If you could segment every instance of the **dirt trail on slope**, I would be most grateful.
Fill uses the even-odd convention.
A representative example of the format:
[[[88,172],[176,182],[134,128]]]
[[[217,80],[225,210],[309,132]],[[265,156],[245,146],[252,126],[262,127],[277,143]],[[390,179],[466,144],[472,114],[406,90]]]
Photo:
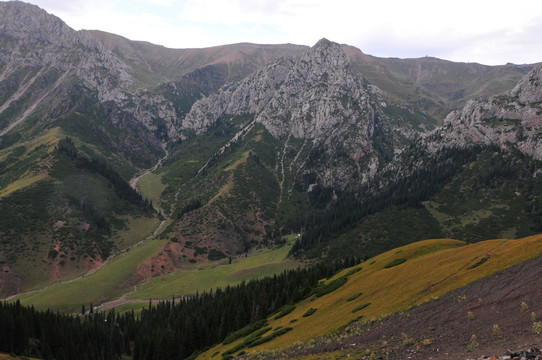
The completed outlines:
[[[169,156],[169,152],[167,149],[165,144],[162,144],[162,147],[165,153],[164,157],[158,160],[154,167],[150,169],[145,171],[139,175],[133,178],[129,181],[130,186],[134,189],[136,189],[137,184],[142,177],[157,170],[158,167],[162,165],[163,161]]]

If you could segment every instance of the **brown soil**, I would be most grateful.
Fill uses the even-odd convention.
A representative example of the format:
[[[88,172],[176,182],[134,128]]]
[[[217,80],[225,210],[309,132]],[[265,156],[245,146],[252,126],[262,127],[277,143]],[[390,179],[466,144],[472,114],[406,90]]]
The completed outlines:
[[[323,341],[310,351],[297,350],[287,351],[288,357],[295,357],[319,354],[326,358],[325,354],[343,349],[345,358],[369,349],[374,350],[374,359],[470,359],[499,358],[506,354],[536,347],[540,348],[542,344],[542,334],[536,334],[533,330],[533,324],[542,320],[542,256],[457,290],[437,299],[400,314],[395,315],[367,324],[355,324],[345,330],[347,332],[333,338],[343,340]]]
[[[156,255],[145,261],[145,262],[138,266],[136,273],[131,277],[130,282],[131,285],[135,285],[152,278],[174,272],[178,269],[174,264],[169,255],[165,250],[168,247],[166,246],[160,253]]]
[[[394,358],[401,358],[410,352],[412,359],[455,359],[478,358],[483,355],[502,355],[509,349],[525,349],[542,344],[542,336],[533,332],[533,323],[542,320],[542,256],[501,273],[487,278],[457,290],[439,299],[410,310],[406,313],[388,318],[371,331],[359,338],[358,342],[381,344],[384,337],[388,338],[390,355]],[[413,345],[405,345],[405,336],[413,340]],[[422,345],[425,338],[430,340],[431,345]],[[382,346],[382,351],[387,351],[386,346]]]

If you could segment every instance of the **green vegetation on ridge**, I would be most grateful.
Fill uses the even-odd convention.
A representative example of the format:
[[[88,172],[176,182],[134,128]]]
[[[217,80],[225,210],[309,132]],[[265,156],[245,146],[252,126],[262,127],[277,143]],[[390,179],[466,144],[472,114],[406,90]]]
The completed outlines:
[[[359,189],[342,193],[329,211],[308,217],[309,226],[302,239],[295,244],[292,253],[299,256],[318,257],[323,251],[331,258],[340,258],[348,253],[365,258],[420,239],[450,237],[470,242],[476,242],[491,238],[521,238],[541,231],[542,185],[534,175],[541,163],[515,151],[505,151],[494,148],[449,149],[425,160],[425,165],[391,182],[387,173],[378,175],[375,182]],[[416,163],[424,153],[411,146],[403,155],[403,164]]]

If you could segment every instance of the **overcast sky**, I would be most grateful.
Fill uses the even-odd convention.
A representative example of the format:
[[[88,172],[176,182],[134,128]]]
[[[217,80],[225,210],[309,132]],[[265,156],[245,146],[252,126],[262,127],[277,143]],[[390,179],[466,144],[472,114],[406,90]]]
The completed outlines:
[[[457,0],[449,1],[427,0],[167,0],[31,0],[30,2],[61,18],[74,29],[96,29],[110,32],[135,40],[143,40],[173,48],[205,47],[242,42],[265,44],[290,43],[313,46],[322,36],[336,42],[355,46],[365,53],[376,56],[406,58],[431,56],[454,61],[475,62],[492,65],[510,62],[518,64],[542,62],[542,0]]]

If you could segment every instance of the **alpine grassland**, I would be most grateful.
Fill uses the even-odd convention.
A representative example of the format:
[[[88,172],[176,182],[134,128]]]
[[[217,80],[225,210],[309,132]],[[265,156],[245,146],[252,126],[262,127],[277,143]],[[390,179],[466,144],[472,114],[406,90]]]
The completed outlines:
[[[82,305],[96,304],[119,297],[131,289],[130,279],[140,264],[160,251],[165,242],[164,240],[152,240],[121,254],[105,266],[92,274],[76,280],[55,285],[30,293],[17,296],[22,304],[31,304],[38,309],[44,309],[48,308],[65,312],[78,312]]]
[[[238,284],[244,281],[275,275],[287,270],[305,266],[304,263],[287,257],[296,236],[290,235],[287,245],[278,248],[261,250],[246,257],[242,255],[230,264],[228,259],[219,262],[206,265],[196,264],[191,268],[152,279],[138,287],[137,290],[127,296],[130,299],[166,299],[172,296],[191,295],[197,292],[201,292]]]
[[[127,294],[127,304],[121,305],[119,312],[135,309],[140,311],[144,306],[141,300],[158,299],[166,299],[203,292],[235,285],[245,281],[275,275],[284,271],[305,266],[303,262],[286,258],[296,236],[290,235],[288,239],[287,245],[273,249],[267,249],[256,252],[247,257],[241,256],[230,264],[228,259],[208,264],[195,264],[178,272],[151,279],[139,286],[134,292],[129,280],[137,271],[139,265],[162,250],[166,240],[149,240],[122,253],[94,273],[74,280],[53,285],[46,288],[17,296],[22,304],[34,305],[38,309],[50,309],[75,313],[79,312],[82,305],[88,306],[91,302],[95,306]],[[144,219],[146,223],[141,220],[135,221],[124,234],[123,241],[130,245],[143,234],[148,237],[157,225],[157,219]]]
[[[279,318],[271,315],[268,319],[269,326],[274,329],[282,327],[292,327],[290,331],[267,342],[245,350],[245,352],[274,350],[305,342],[333,332],[356,320],[369,322],[393,314],[401,312],[439,297],[449,292],[540,255],[542,251],[542,234],[516,240],[504,239],[489,240],[473,244],[451,239],[427,240],[415,243],[381,254],[362,263],[359,271],[353,271],[356,267],[342,270],[334,276],[325,280],[324,284],[331,284],[342,278],[348,279],[343,285],[320,297],[312,295],[296,304],[291,312]],[[246,340],[242,338],[227,346],[219,345],[200,355],[200,359],[210,359],[215,352],[222,353]],[[310,316],[302,316],[313,311],[310,309],[319,309]],[[396,263],[394,267],[385,267],[392,263]],[[478,264],[475,270],[471,268],[473,264]],[[483,258],[488,259],[480,263]]]
[[[148,199],[154,204],[154,206],[160,207],[160,197],[162,193],[166,186],[161,182],[162,174],[149,173],[141,177],[137,183],[137,189]]]

